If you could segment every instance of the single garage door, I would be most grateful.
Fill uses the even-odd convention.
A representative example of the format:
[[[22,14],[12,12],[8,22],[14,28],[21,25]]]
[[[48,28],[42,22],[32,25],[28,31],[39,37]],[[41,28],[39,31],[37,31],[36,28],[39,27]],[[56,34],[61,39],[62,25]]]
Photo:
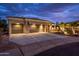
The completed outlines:
[[[12,24],[12,28],[11,32],[14,34],[23,33],[23,24]]]

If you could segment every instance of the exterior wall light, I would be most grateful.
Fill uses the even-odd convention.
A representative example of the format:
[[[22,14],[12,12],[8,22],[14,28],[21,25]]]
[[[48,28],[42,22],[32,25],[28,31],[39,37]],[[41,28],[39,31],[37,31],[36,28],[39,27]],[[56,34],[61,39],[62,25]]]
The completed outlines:
[[[21,23],[16,23],[16,25],[19,25]]]
[[[20,28],[21,26],[21,24],[20,23],[16,23],[15,26],[16,28]]]
[[[34,24],[30,27],[35,28],[36,28],[36,25]]]

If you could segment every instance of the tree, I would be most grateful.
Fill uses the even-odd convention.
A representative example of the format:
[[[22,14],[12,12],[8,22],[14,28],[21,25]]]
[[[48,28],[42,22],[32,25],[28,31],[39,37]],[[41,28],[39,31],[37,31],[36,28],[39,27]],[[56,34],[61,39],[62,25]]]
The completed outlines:
[[[62,22],[59,24],[60,28],[65,28],[66,24],[63,22]]]
[[[66,23],[62,22],[59,24],[61,31],[65,34],[67,34],[66,27]]]
[[[6,31],[7,27],[7,20],[1,19],[0,22],[0,31]]]

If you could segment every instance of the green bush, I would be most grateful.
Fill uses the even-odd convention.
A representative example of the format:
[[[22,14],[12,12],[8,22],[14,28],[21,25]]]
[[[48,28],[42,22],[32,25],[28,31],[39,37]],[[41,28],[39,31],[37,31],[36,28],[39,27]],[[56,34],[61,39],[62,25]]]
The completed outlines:
[[[68,33],[70,35],[74,34],[73,33],[71,29],[65,29],[64,31]]]

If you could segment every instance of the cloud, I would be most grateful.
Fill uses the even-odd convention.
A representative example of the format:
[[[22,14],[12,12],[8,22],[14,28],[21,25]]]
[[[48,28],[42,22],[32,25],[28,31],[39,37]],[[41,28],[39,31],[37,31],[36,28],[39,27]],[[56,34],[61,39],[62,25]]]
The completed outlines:
[[[61,4],[57,3],[59,4],[53,3],[48,4],[50,3],[28,3],[24,4],[20,3],[18,4],[0,4],[0,16],[17,16],[30,17],[34,17],[38,18],[45,19],[55,22],[65,21],[65,22],[74,20],[79,19],[79,4]]]
[[[7,8],[3,6],[0,6],[0,12],[8,12]]]

